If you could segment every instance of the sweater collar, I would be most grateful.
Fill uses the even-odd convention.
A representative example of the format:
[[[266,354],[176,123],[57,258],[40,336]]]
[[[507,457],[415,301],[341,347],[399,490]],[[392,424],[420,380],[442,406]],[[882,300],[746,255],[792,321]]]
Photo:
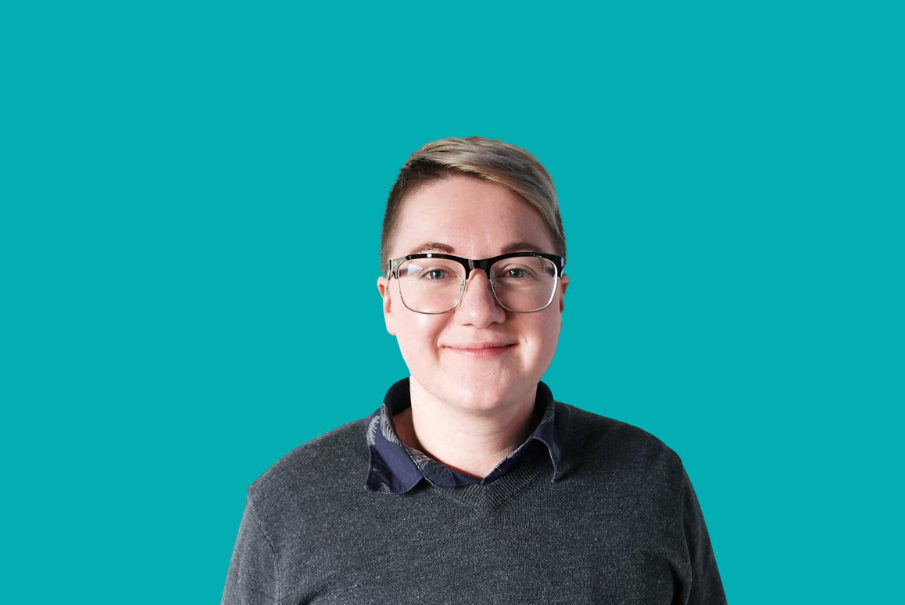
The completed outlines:
[[[554,426],[556,403],[549,388],[542,382],[538,383],[535,410],[543,410],[541,419],[537,427],[527,440],[497,465],[483,480],[460,473],[416,450],[407,446],[399,439],[392,421],[392,416],[411,406],[409,382],[408,377],[394,384],[387,393],[383,406],[372,415],[368,421],[367,438],[370,461],[365,488],[372,492],[402,494],[414,488],[422,479],[437,487],[445,489],[474,484],[487,485],[526,463],[540,443],[549,455],[553,466],[552,481],[556,481],[560,471],[562,448]]]

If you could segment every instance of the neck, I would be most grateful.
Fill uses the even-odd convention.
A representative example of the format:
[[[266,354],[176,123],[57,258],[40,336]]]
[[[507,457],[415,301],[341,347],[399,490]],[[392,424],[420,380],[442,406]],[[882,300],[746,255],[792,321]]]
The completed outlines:
[[[472,476],[484,478],[510,453],[522,444],[536,427],[537,421],[534,415],[536,386],[519,400],[490,411],[474,411],[441,401],[425,390],[415,379],[410,378],[411,407],[395,415],[393,421],[398,435],[403,442],[458,471]]]

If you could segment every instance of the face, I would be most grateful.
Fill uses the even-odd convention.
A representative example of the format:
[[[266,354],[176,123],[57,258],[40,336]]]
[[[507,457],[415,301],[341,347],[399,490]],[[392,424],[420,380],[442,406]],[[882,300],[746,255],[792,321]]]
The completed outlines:
[[[430,315],[413,312],[402,304],[395,279],[378,279],[387,330],[397,338],[401,353],[411,373],[412,393],[421,392],[444,404],[473,411],[491,412],[509,406],[517,406],[534,397],[536,386],[552,360],[562,325],[563,296],[569,279],[564,275],[552,302],[546,309],[531,313],[515,313],[504,310],[494,299],[487,276],[483,271],[473,270],[469,279],[464,297],[455,309],[444,314]],[[502,186],[466,177],[452,177],[428,185],[409,195],[403,203],[390,258],[424,252],[439,252],[475,259],[488,258],[509,252],[536,251],[555,253],[542,218],[532,206]]]

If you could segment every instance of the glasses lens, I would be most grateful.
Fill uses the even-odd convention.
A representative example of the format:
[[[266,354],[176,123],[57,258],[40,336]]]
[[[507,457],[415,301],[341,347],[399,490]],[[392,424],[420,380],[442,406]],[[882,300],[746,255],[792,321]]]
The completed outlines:
[[[428,258],[410,260],[401,264],[398,269],[399,290],[405,306],[414,311],[425,313],[443,313],[455,307],[459,300],[465,279],[463,266],[457,262],[444,259]]]
[[[501,305],[512,311],[523,312],[537,311],[549,305],[553,298],[557,281],[557,272],[556,265],[548,259],[536,257],[513,257],[497,261],[491,268],[491,280],[497,299]]]

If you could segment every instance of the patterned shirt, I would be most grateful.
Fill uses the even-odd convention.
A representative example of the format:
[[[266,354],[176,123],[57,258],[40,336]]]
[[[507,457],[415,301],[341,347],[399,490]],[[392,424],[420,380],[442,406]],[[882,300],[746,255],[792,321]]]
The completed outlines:
[[[556,480],[559,472],[561,455],[561,446],[554,427],[555,401],[549,388],[542,382],[538,384],[534,413],[541,415],[538,426],[525,442],[507,456],[483,479],[461,473],[415,449],[408,446],[399,439],[391,417],[411,406],[409,380],[405,378],[393,385],[387,393],[382,407],[370,417],[368,423],[367,440],[370,456],[370,464],[365,488],[373,492],[401,494],[411,491],[422,479],[439,488],[448,488],[479,483],[485,485],[505,475],[527,459],[542,446],[549,455],[554,469],[552,481]]]

